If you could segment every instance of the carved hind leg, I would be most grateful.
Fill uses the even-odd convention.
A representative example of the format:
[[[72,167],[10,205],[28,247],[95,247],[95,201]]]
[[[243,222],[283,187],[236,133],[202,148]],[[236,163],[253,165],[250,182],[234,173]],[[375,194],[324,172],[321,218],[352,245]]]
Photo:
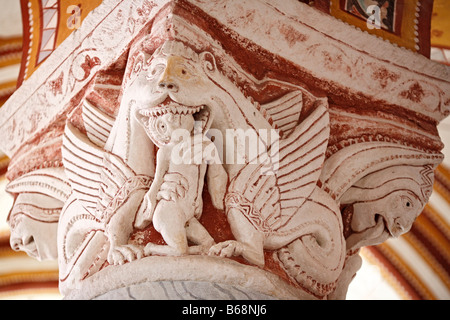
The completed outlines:
[[[216,243],[209,233],[199,221],[195,218],[190,219],[186,225],[186,232],[188,240],[192,242],[197,245],[188,248],[189,254],[200,254],[207,253],[210,248]]]
[[[153,219],[153,224],[156,230],[161,233],[162,236],[167,245],[157,245],[149,242],[145,247],[144,250],[145,255],[166,255],[177,256],[186,254],[188,251],[188,244],[185,224],[186,226],[186,218],[182,209],[173,201],[169,201],[161,200],[158,204],[154,212]]]
[[[236,240],[225,241],[214,245],[210,250],[208,254],[222,257],[241,256],[249,262],[263,268],[265,263],[264,258],[264,253],[263,249],[264,243],[264,234],[258,231],[247,219],[240,211],[234,208],[230,208],[228,211],[228,220]]]

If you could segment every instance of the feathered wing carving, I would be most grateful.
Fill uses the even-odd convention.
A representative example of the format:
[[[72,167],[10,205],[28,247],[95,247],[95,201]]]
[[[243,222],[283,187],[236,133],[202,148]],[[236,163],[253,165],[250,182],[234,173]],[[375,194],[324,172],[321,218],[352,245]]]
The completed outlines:
[[[285,137],[289,136],[294,130],[298,124],[299,116],[302,110],[303,104],[303,95],[301,91],[293,91],[274,101],[260,106],[263,107],[262,108],[272,120],[277,129],[280,131],[280,136]]]
[[[62,202],[66,201],[70,195],[71,191],[71,187],[64,173],[64,168],[46,168],[40,169],[27,173],[16,179],[11,181],[6,187],[6,191],[13,194],[28,193],[42,193],[42,188],[44,188],[47,195]]]
[[[82,115],[84,124],[88,138],[98,146],[102,148],[104,147],[114,124],[115,119],[111,117],[94,106],[88,101],[84,99],[82,109]]]
[[[269,151],[273,174],[260,174],[267,163],[256,165],[250,164],[243,168],[230,185],[227,200],[228,207],[245,207],[244,213],[249,221],[253,224],[255,228],[268,235],[266,241],[270,242],[270,238],[279,236],[290,238],[296,236],[290,234],[295,233],[297,226],[302,220],[302,214],[301,207],[310,196],[316,187],[325,157],[329,134],[329,117],[326,105],[321,105],[311,113],[311,115],[293,130],[287,138],[273,142]]]
[[[67,122],[64,133],[62,153],[65,170],[73,190],[73,194],[85,209],[93,215],[102,220],[108,217],[110,218],[112,213],[106,209],[115,206],[119,206],[121,201],[126,197],[126,193],[129,192],[140,185],[148,189],[150,182],[150,177],[137,175],[121,158],[105,150],[98,145],[104,146],[106,139],[97,139],[97,144],[90,140],[94,133],[86,126],[87,134],[83,133],[71,124]],[[98,114],[97,121],[101,121],[105,123],[110,120],[97,109],[90,105],[85,103],[84,111],[88,111],[92,114]],[[110,130],[112,126],[104,127]]]
[[[342,231],[342,221],[338,204],[324,191],[317,185],[325,157],[330,132],[328,108],[326,102],[319,100],[314,111],[285,138],[272,142],[267,162],[256,165],[251,163],[245,166],[231,182],[226,200],[228,220],[236,240],[220,243],[211,249],[209,253],[222,256],[241,255],[250,262],[260,266],[264,265],[264,249],[276,250],[275,255],[281,265],[293,280],[320,296],[326,296],[334,290],[345,259],[345,244]],[[271,171],[266,170],[271,166]]]
[[[133,211],[126,204],[130,197],[138,191],[145,192],[149,188],[152,178],[145,175],[138,175],[120,157],[105,150],[104,147],[115,120],[84,100],[82,117],[85,121],[86,133],[82,132],[69,122],[66,125],[63,139],[62,156],[66,174],[72,189],[72,193],[61,214],[59,233],[58,237],[62,240],[57,251],[59,251],[60,281],[70,283],[69,279],[82,279],[99,270],[103,264],[109,257],[111,251],[121,244],[116,235],[118,230],[132,228],[133,218],[126,218],[133,215]],[[94,261],[89,259],[94,254],[98,256]],[[118,219],[111,221],[115,214]],[[122,224],[128,222],[128,227]]]
[[[96,210],[99,193],[99,188],[102,182],[101,176],[101,172],[103,165],[103,150],[89,140],[89,138],[69,122],[66,125],[63,138],[62,156],[66,174],[71,184],[74,196],[87,211],[94,215]]]

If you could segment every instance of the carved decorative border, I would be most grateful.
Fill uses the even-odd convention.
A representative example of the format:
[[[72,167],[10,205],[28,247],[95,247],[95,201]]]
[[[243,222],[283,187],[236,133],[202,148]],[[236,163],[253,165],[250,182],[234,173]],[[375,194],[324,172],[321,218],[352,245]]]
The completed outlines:
[[[107,66],[117,60],[137,34],[147,25],[167,2],[162,1],[158,4],[144,0],[123,1],[105,1],[86,18],[82,27],[74,32],[42,64],[38,74],[34,73],[15,93],[2,109],[0,115],[0,127],[9,133],[0,148],[10,157],[28,140],[43,131],[54,120],[70,108],[71,100],[79,94],[93,78],[98,70]]]
[[[97,71],[115,61],[125,50],[134,37],[167,5],[177,6],[184,3],[196,6],[230,30],[241,35],[246,41],[248,46],[254,43],[297,65],[299,69],[317,81],[317,85],[328,84],[325,88],[330,94],[345,90],[357,99],[376,101],[405,108],[436,122],[441,120],[450,113],[450,68],[434,63],[422,56],[413,53],[403,48],[394,47],[389,43],[360,31],[297,1],[261,0],[237,1],[231,5],[226,1],[185,0],[176,2],[139,0],[121,1],[106,1],[86,18],[82,27],[71,35],[42,65],[39,75],[34,74],[13,95],[0,112],[0,129],[10,134],[0,142],[0,148],[10,157],[27,141],[41,132],[59,115],[64,113],[70,105],[70,101],[87,85]],[[380,70],[384,70],[393,76],[378,79]],[[272,22],[260,23],[269,18]]]

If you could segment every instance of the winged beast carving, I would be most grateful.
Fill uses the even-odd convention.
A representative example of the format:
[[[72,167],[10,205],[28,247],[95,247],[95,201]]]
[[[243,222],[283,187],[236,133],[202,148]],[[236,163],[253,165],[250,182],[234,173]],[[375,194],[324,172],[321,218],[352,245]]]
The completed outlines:
[[[176,123],[183,128],[196,119],[200,125],[202,134],[215,130],[224,137],[233,129],[233,138],[224,140],[223,151],[225,156],[217,170],[194,169],[205,173],[213,203],[219,209],[224,208],[235,240],[215,244],[200,223],[187,223],[184,238],[199,239],[198,243],[208,243],[209,255],[225,257],[240,256],[258,267],[264,267],[265,250],[273,250],[280,264],[295,281],[310,288],[314,282],[318,296],[331,292],[342,269],[345,253],[341,218],[338,204],[318,186],[330,132],[328,106],[325,99],[307,97],[315,102],[299,122],[306,90],[288,84],[278,83],[291,91],[271,102],[261,105],[245,95],[238,86],[218,69],[213,55],[208,52],[197,53],[182,42],[168,41],[151,54],[146,53],[144,42],[137,44],[130,56],[120,108],[116,120],[85,101],[83,109],[86,135],[68,123],[64,135],[63,157],[67,175],[74,191],[63,212],[63,224],[67,225],[66,231],[60,231],[67,244],[72,239],[78,239],[79,246],[60,245],[67,267],[72,264],[77,249],[82,256],[87,248],[101,253],[97,262],[82,267],[83,272],[89,273],[99,269],[102,261],[118,264],[155,254],[172,255],[205,253],[200,251],[182,249],[171,240],[175,234],[172,228],[164,229],[158,221],[172,201],[177,212],[177,203],[191,197],[201,198],[202,181],[194,193],[189,190],[195,179],[174,179],[193,170],[194,166],[175,165],[168,157],[154,156],[154,145],[159,146],[159,155],[172,138],[167,135],[167,127]],[[160,230],[168,249],[149,243],[144,247],[129,244],[130,235],[136,227],[143,227],[151,223]],[[253,133],[258,152],[244,147],[249,136],[237,132]],[[194,215],[184,218],[198,221],[203,207],[201,201],[196,203]],[[229,153],[241,161],[226,161]],[[200,238],[194,230],[203,230]],[[294,268],[287,261],[296,260]],[[195,125],[189,136],[195,135]],[[180,218],[182,227],[186,222]]]

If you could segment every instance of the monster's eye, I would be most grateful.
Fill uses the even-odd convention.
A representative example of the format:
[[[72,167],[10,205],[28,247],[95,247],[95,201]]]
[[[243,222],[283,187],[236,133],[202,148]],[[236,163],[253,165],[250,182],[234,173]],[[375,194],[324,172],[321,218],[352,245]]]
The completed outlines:
[[[409,197],[405,196],[401,196],[401,201],[404,207],[408,209],[414,208],[413,207],[413,202]]]
[[[160,131],[164,133],[165,132],[167,131],[167,127],[165,123],[163,122],[159,122],[158,127]]]
[[[188,64],[182,63],[184,64],[179,64],[177,67],[176,73],[177,73],[179,77],[186,78],[192,77],[193,74],[192,69]]]

